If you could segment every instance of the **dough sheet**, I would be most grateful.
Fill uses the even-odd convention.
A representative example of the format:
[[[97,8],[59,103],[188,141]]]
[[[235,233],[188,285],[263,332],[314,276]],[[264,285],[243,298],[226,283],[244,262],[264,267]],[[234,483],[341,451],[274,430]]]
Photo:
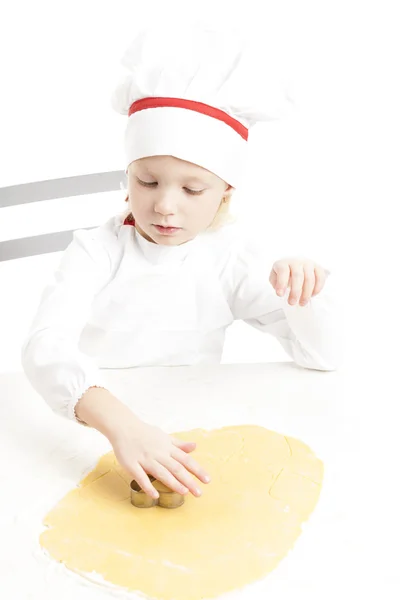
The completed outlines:
[[[147,509],[135,508],[130,501],[130,482],[132,477],[119,466],[112,452],[102,457],[94,470],[80,482],[79,487],[69,492],[45,518],[46,528],[39,541],[50,555],[73,571],[100,574],[106,581],[130,590],[136,590],[156,600],[196,600],[212,598],[263,578],[275,568],[293,546],[301,531],[301,524],[308,519],[318,501],[323,475],[323,464],[304,443],[258,426],[246,425],[227,427],[213,431],[195,430],[173,434],[180,439],[197,442],[197,449],[191,454],[210,474],[212,481],[207,485],[200,484],[203,494],[199,499],[187,494],[183,507],[171,510],[158,507]]]

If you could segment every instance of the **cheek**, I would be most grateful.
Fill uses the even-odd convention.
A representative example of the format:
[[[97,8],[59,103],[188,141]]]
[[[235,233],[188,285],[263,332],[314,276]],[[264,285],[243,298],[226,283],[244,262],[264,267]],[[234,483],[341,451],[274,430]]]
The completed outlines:
[[[186,212],[191,222],[197,224],[195,225],[201,229],[208,226],[215,216],[219,206],[219,201],[214,198],[202,198],[198,198],[196,203],[191,206],[189,211]]]
[[[205,214],[210,215],[214,215],[220,206],[221,200],[222,199],[217,196],[214,195],[212,196],[204,199],[204,201],[202,204],[202,209]]]
[[[141,213],[145,214],[147,212],[151,203],[149,194],[144,194],[142,190],[137,190],[139,189],[134,188],[130,196],[130,205],[133,212],[134,210],[137,214]]]

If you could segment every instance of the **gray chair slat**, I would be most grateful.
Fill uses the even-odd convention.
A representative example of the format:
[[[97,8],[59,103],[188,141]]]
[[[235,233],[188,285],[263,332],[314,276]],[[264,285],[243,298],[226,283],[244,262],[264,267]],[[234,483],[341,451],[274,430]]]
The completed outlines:
[[[126,186],[126,175],[124,171],[111,171],[113,172],[98,173],[64,178],[41,181],[0,188],[0,208],[28,203],[60,198],[119,190],[121,189],[121,183]]]
[[[47,234],[0,242],[0,262],[31,256],[38,255],[65,250],[69,243],[71,242],[74,230],[69,230]],[[94,229],[93,227],[87,228],[78,229]]]

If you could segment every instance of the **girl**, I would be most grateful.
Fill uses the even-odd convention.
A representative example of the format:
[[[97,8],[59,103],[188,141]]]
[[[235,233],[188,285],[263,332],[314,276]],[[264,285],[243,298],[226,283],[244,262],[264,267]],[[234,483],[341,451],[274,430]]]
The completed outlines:
[[[154,29],[138,34],[121,61],[132,73],[114,90],[113,107],[128,118],[125,139],[129,210],[115,216],[95,230],[77,230],[43,296],[22,351],[22,365],[31,384],[55,412],[97,429],[108,438],[121,465],[134,477],[145,492],[157,499],[158,493],[149,481],[149,473],[180,494],[201,495],[196,480],[207,483],[210,477],[190,455],[195,445],[174,438],[137,418],[132,411],[108,390],[100,369],[158,365],[189,365],[220,362],[226,329],[236,318],[274,336],[297,365],[310,369],[335,370],[340,359],[335,308],[326,283],[330,273],[310,259],[286,257],[272,262],[229,221],[229,202],[242,174],[249,129],[258,120],[270,118],[274,107],[266,102],[261,110],[251,96],[252,78],[245,66],[245,54],[237,37],[200,29],[180,31],[175,34]]]

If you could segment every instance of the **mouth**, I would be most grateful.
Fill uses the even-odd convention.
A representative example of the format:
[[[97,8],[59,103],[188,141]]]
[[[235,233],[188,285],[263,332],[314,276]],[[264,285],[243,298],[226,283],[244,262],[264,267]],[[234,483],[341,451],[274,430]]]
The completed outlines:
[[[164,235],[171,235],[180,231],[181,229],[182,228],[174,227],[169,227],[153,224],[153,225],[157,230],[160,233]]]

